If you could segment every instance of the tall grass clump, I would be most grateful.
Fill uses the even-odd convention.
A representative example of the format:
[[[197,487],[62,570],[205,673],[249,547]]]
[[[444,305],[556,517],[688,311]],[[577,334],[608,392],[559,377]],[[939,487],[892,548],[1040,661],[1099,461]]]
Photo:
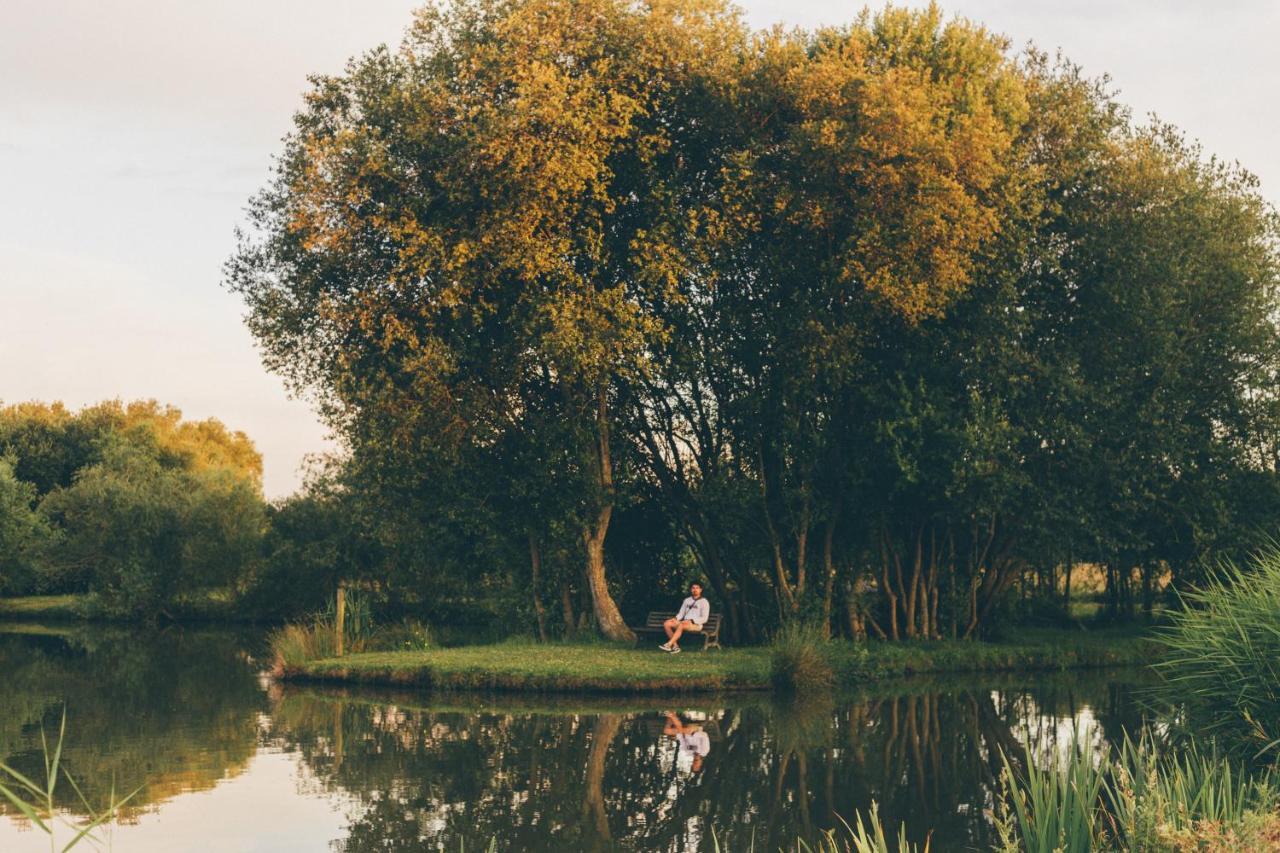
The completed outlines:
[[[369,598],[355,590],[348,590],[346,597],[344,628],[344,651],[349,654],[370,651],[419,651],[434,647],[435,639],[430,627],[415,619],[407,618],[397,623],[379,625],[374,618]],[[273,671],[278,675],[293,671],[308,661],[337,657],[336,606],[331,602],[328,607],[304,621],[287,624],[269,635],[268,640],[273,656]]]
[[[1280,546],[1274,545],[1257,554],[1246,568],[1228,563],[1221,565],[1203,584],[1182,594],[1182,608],[1171,614],[1171,624],[1160,635],[1170,653],[1155,666],[1163,675],[1170,699],[1184,707],[1189,722],[1197,733],[1215,735],[1224,744],[1251,746],[1254,753],[1275,746],[1280,735]]]
[[[326,608],[299,622],[290,623],[271,633],[268,638],[274,661],[273,671],[278,675],[295,670],[301,665],[309,661],[335,657],[338,651],[336,625],[337,621],[336,604],[331,600]],[[346,594],[344,626],[344,652],[362,652],[375,628],[369,599],[357,590],[349,590]]]
[[[793,621],[782,626],[773,638],[770,649],[771,678],[775,686],[780,689],[793,691],[819,689],[829,687],[834,683],[834,668],[831,661],[830,641],[820,625],[809,622]]]
[[[335,622],[318,615],[305,622],[289,623],[274,631],[267,637],[273,658],[273,671],[278,675],[297,670],[303,664],[309,661],[336,657],[337,649]]]

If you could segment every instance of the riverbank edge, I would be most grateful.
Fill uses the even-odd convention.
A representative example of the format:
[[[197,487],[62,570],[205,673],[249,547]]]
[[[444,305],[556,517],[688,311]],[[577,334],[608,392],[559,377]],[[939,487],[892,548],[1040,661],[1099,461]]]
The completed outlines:
[[[0,597],[0,623],[17,622],[76,623],[114,625],[141,624],[139,619],[106,614],[91,594],[75,594],[11,597]],[[183,624],[259,624],[263,621],[244,614],[237,610],[234,602],[215,592],[180,602],[163,614],[162,621]]]
[[[774,690],[769,647],[687,653],[673,658],[655,650],[604,645],[504,643],[495,645],[419,651],[361,653],[342,658],[308,661],[276,673],[284,681],[506,692],[631,694],[656,693],[698,694]],[[1147,665],[1159,660],[1164,649],[1150,632],[1111,630],[1091,632],[1042,630],[1034,638],[1002,643],[952,641],[856,644],[838,641],[824,650],[838,685],[851,687],[887,679],[928,674],[1038,672]]]

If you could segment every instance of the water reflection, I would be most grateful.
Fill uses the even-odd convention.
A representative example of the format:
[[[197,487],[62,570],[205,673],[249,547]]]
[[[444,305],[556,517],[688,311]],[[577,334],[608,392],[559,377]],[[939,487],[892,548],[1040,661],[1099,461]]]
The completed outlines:
[[[720,837],[773,849],[800,836],[810,837],[875,800],[888,820],[906,820],[920,841],[932,828],[934,849],[958,849],[993,841],[988,815],[1004,752],[1016,765],[1026,762],[1026,742],[1046,751],[1063,750],[1077,737],[1101,749],[1139,718],[1128,685],[1133,675],[1047,679],[1033,688],[994,683],[988,690],[947,682],[896,688],[889,694],[784,704],[754,698],[663,713],[620,701],[518,701],[472,709],[466,699],[428,703],[410,694],[394,696],[285,688],[273,706],[271,735],[293,746],[322,783],[357,795],[363,805],[339,849],[351,851],[440,842],[482,845],[496,837],[504,849],[543,849],[568,843],[583,849],[706,850],[712,825]]]
[[[1140,721],[1132,673],[1102,672],[994,680],[916,681],[849,696],[785,703],[758,695],[656,705],[648,700],[454,696],[311,688],[267,683],[256,677],[251,636],[189,631],[145,636],[122,631],[45,631],[0,634],[0,662],[7,677],[0,695],[0,758],[26,771],[40,767],[39,727],[54,732],[64,703],[68,708],[67,764],[93,801],[103,798],[114,780],[117,790],[143,789],[126,818],[113,839],[117,850],[193,849],[197,839],[218,850],[220,825],[238,828],[244,838],[280,838],[256,849],[283,849],[317,833],[314,802],[335,816],[322,835],[339,851],[477,847],[497,838],[500,849],[709,850],[712,830],[732,848],[770,849],[810,836],[876,801],[887,821],[906,820],[914,838],[943,851],[989,844],[993,839],[988,816],[1004,753],[1015,765],[1027,761],[1027,743],[1047,754],[1081,738],[1101,751]],[[182,798],[212,788],[253,792],[217,801],[230,813],[205,814],[198,826]],[[28,847],[13,846],[13,824],[0,821],[0,848],[22,850],[42,847],[34,833],[19,834]],[[78,806],[69,789],[60,801],[71,812]]]
[[[126,807],[126,820],[179,794],[207,789],[223,779],[241,772],[259,744],[259,714],[268,707],[240,637],[226,632],[176,631],[142,635],[127,630],[47,628],[16,633],[11,629],[0,634],[0,665],[5,675],[0,695],[0,759],[29,777],[42,778],[44,765],[41,729],[56,741],[64,707],[68,717],[62,764],[75,779],[91,804],[105,803],[114,784],[117,793],[141,789]],[[57,791],[57,803],[74,812],[83,810],[78,794],[64,783]]]
[[[672,764],[677,768],[686,772],[696,773],[702,769],[703,763],[710,750],[710,737],[701,723],[691,721],[687,723],[674,713],[665,711],[663,734],[674,739],[677,745],[676,757]]]

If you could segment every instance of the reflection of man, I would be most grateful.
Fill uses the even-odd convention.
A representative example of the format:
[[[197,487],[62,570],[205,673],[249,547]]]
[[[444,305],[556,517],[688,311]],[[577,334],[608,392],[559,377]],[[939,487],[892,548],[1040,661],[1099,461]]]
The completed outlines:
[[[663,626],[668,638],[667,643],[661,644],[659,648],[670,653],[680,653],[678,642],[682,634],[689,631],[699,632],[707,621],[710,613],[710,606],[706,599],[702,597],[702,585],[696,582],[690,585],[690,595],[684,601],[676,616],[667,620]]]
[[[700,725],[684,723],[675,713],[667,712],[665,716],[667,721],[664,727],[663,733],[676,739],[678,745],[677,764],[686,756],[691,756],[690,768],[695,773],[701,770],[704,757],[710,752],[710,739]]]

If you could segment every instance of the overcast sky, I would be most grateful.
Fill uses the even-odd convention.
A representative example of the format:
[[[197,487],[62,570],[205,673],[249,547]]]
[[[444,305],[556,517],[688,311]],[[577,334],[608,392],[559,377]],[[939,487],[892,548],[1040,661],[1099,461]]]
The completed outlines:
[[[326,448],[325,431],[305,403],[287,398],[280,380],[262,368],[236,298],[220,288],[220,273],[248,197],[262,185],[310,72],[338,72],[346,58],[383,42],[397,43],[416,3],[404,0],[0,0],[0,402],[60,399],[75,407],[108,398],[153,398],[179,406],[191,418],[214,416],[252,436],[265,458],[265,489],[272,498],[295,490],[303,456]],[[1139,116],[1153,112],[1199,139],[1208,151],[1254,170],[1271,200],[1280,199],[1280,67],[1273,50],[1280,28],[1280,0],[1140,0],[955,0],[942,7],[1010,36],[1016,44],[1061,49],[1093,76],[1109,72],[1121,97]],[[753,25],[838,23],[853,17],[860,5],[829,0],[751,0],[741,3]]]

